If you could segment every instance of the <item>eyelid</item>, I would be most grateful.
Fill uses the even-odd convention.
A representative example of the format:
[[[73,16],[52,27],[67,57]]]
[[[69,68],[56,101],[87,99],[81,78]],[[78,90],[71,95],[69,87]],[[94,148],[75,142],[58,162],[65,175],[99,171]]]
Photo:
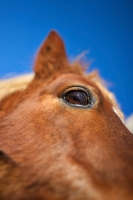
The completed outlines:
[[[88,89],[82,86],[71,86],[67,88],[61,95],[61,96],[67,93],[68,92],[73,90],[78,91],[82,91],[86,94],[89,94],[90,96],[91,93]]]

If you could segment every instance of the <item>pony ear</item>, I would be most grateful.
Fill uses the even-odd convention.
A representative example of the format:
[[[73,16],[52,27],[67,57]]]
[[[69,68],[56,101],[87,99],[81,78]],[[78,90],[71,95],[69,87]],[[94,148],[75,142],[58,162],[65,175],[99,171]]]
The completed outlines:
[[[58,72],[62,69],[64,64],[67,63],[68,63],[67,58],[63,41],[57,33],[58,32],[52,31],[50,33],[44,42],[39,50],[38,54],[37,55],[34,67],[35,77],[40,78],[46,78],[50,77],[53,73]]]

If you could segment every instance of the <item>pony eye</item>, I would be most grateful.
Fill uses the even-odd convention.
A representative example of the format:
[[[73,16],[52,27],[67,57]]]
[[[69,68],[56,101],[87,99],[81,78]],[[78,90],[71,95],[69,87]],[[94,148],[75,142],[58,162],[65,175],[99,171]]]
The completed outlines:
[[[68,91],[70,92],[66,93],[65,98],[66,101],[71,104],[83,105],[84,106],[88,105],[88,98],[86,94],[84,92],[80,91]]]
[[[76,107],[91,107],[91,97],[89,93],[83,89],[84,90],[76,89],[74,90],[70,90],[66,92],[65,93],[63,96],[63,98],[66,104],[67,103],[69,105]]]

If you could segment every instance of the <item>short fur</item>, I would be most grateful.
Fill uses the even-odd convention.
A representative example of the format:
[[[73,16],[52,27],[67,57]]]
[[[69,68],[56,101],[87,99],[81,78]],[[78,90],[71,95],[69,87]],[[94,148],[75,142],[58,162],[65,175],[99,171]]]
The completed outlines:
[[[96,72],[86,75],[79,62],[70,64],[66,55],[63,41],[55,31],[52,31],[45,40],[38,52],[34,67],[34,76],[32,75],[17,87],[13,79],[11,87],[9,86],[6,93],[2,92],[0,104],[0,199],[5,200],[96,200],[133,200],[133,136],[127,129],[117,114],[114,111],[114,107],[121,116],[122,116],[114,97],[106,88],[102,83],[102,81]],[[62,96],[67,90],[75,87],[86,88],[90,91],[93,99],[93,105],[83,108],[67,104],[63,99]],[[8,83],[4,80],[1,84]],[[12,92],[11,88],[14,88]]]

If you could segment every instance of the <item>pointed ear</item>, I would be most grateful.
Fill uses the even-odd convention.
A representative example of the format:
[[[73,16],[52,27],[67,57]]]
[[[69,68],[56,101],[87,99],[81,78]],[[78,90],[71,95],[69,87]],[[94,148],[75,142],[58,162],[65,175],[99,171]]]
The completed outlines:
[[[49,77],[56,72],[62,70],[64,64],[67,63],[68,63],[66,54],[63,41],[60,37],[55,31],[51,31],[50,33],[44,42],[39,50],[39,51],[36,58],[35,67],[34,65],[35,76],[38,78],[45,78],[45,79]]]

